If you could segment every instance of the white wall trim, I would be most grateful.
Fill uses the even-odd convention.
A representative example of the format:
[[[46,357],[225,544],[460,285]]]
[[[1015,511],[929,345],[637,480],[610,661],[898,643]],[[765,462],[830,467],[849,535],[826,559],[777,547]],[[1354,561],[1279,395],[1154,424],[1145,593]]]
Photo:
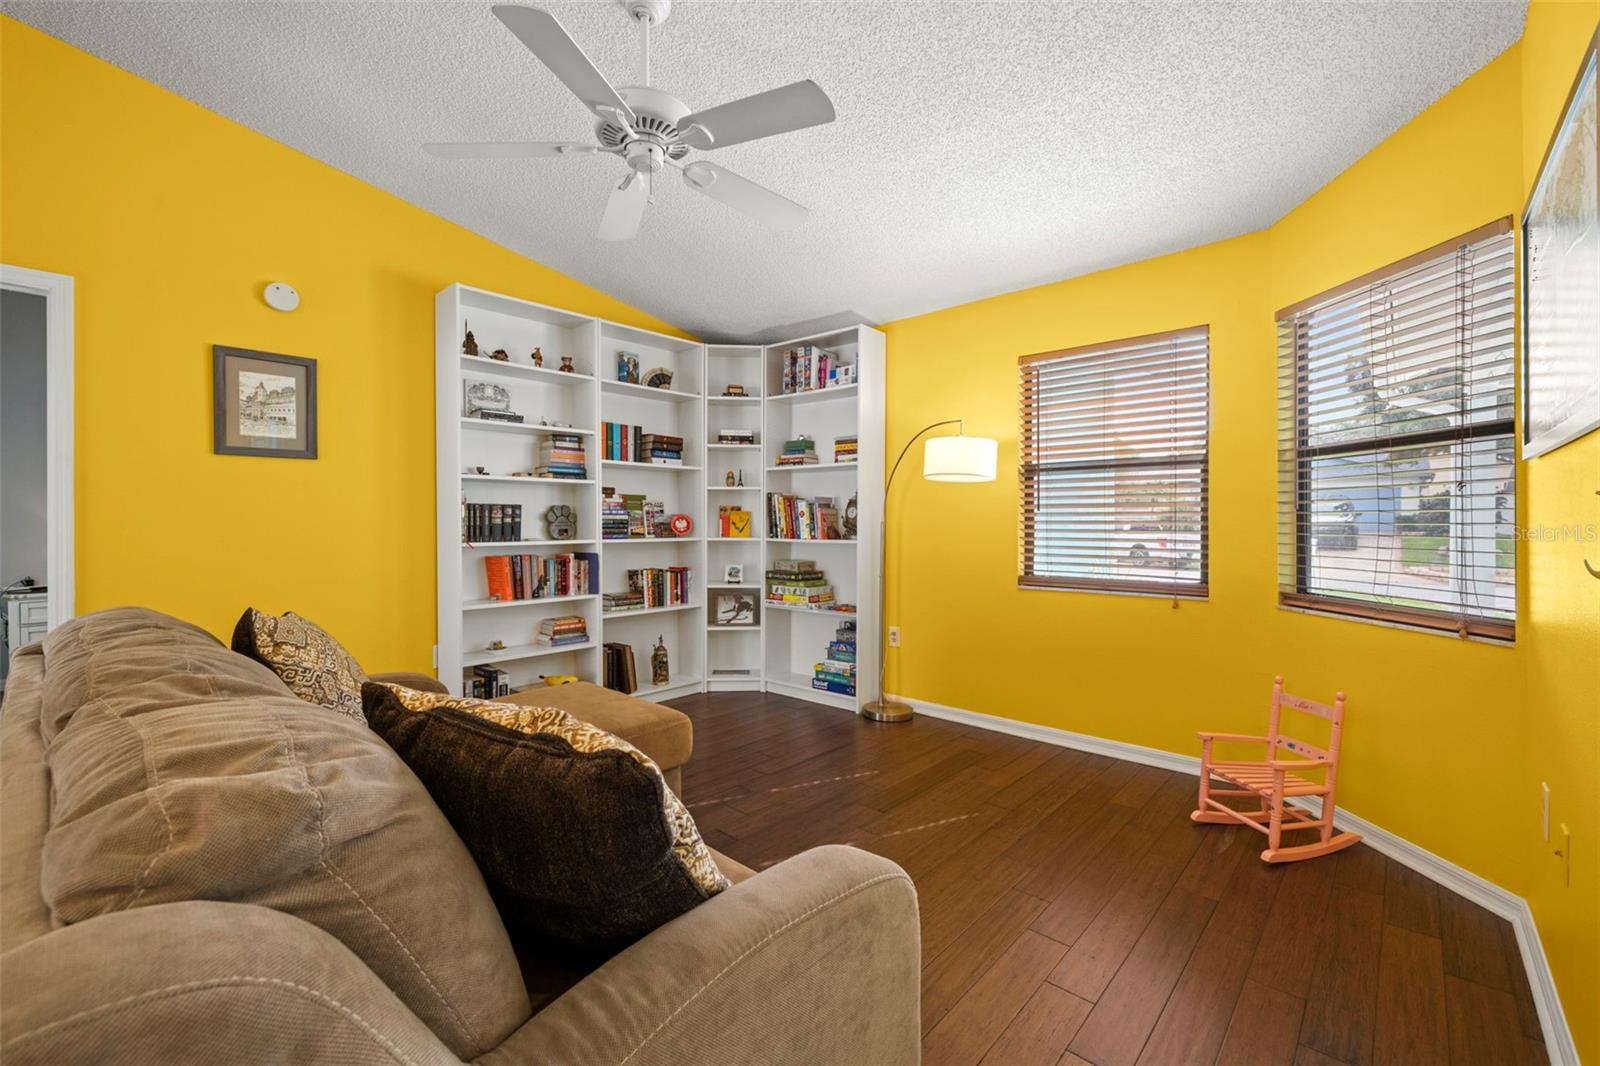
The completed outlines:
[[[1531,910],[1525,899],[1343,808],[1335,813],[1335,826],[1362,834],[1363,841],[1376,851],[1476,903],[1513,924],[1548,1052],[1555,1066],[1578,1066],[1578,1055]],[[910,704],[918,714],[1190,775],[1198,775],[1200,758],[938,704],[899,695],[887,697]],[[1301,804],[1314,812],[1320,810],[1320,798],[1309,798]]]
[[[73,277],[0,263],[0,288],[40,295],[46,299],[47,479],[47,583],[50,627],[54,628],[75,615],[75,390],[74,281]]]

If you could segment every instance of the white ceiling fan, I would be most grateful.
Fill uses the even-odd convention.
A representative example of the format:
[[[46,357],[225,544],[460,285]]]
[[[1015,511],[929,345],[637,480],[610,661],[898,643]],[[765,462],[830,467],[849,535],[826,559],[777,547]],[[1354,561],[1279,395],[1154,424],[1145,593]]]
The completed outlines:
[[[834,121],[833,103],[816,83],[806,80],[697,112],[662,90],[650,88],[650,30],[667,19],[671,0],[623,0],[627,12],[643,28],[642,85],[613,88],[553,16],[535,7],[506,4],[494,6],[493,13],[599,120],[596,127],[597,144],[550,142],[436,143],[422,146],[431,154],[448,159],[527,158],[603,153],[624,157],[631,170],[611,194],[597,233],[601,240],[629,240],[637,234],[647,204],[653,200],[655,176],[668,166],[678,169],[689,187],[778,229],[799,226],[807,216],[807,208],[703,159],[684,163],[690,149],[710,150]]]

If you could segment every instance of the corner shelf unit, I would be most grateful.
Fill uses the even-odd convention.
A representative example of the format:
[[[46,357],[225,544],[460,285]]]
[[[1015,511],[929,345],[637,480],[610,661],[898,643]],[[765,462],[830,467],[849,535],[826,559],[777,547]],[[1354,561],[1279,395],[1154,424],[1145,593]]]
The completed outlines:
[[[865,325],[771,345],[706,345],[458,284],[436,296],[437,676],[458,695],[473,667],[491,664],[507,673],[513,689],[538,684],[542,675],[570,674],[601,683],[605,642],[631,644],[642,698],[660,701],[717,689],[771,691],[853,711],[877,696],[878,542],[884,470],[884,335]],[[857,694],[846,696],[813,690],[809,678],[845,613],[759,606],[758,626],[718,625],[718,593],[764,599],[764,571],[784,559],[813,559],[834,585],[839,602],[855,603],[859,638]],[[507,602],[489,601],[483,559],[510,551],[527,554],[594,553],[599,564],[586,594]],[[857,497],[857,541],[779,541],[767,529],[767,492],[833,497],[842,515],[847,499]],[[695,524],[688,537],[602,540],[601,503],[605,489],[662,501],[667,514],[687,514]],[[691,570],[688,604],[607,614],[601,593],[625,591],[630,568],[682,565]],[[801,344],[817,344],[856,366],[857,384],[785,396],[781,391],[783,352]],[[683,437],[682,467],[603,460],[607,421]],[[584,441],[588,477],[577,481],[510,476],[536,467],[539,442],[552,432],[578,433]],[[511,503],[523,505],[521,540],[470,544],[463,542],[463,503]],[[487,422],[465,416],[465,388],[477,380],[504,386],[525,423]],[[539,620],[566,614],[585,618],[588,640],[556,649],[533,643]],[[637,354],[641,372],[664,366],[673,372],[670,390],[617,382],[617,354]],[[773,467],[785,439],[811,435],[824,462],[803,468]],[[576,539],[549,539],[542,515],[553,504],[568,504],[576,514]],[[721,506],[738,506],[751,514],[750,537],[719,536]],[[671,677],[663,687],[650,684],[650,656],[658,634],[666,639]],[[857,463],[831,465],[833,437],[850,433],[858,436]],[[469,324],[482,353],[505,348],[509,361],[462,354],[462,339]],[[752,431],[754,445],[719,445],[716,434],[727,429]],[[743,567],[742,582],[723,582],[730,564]],[[723,396],[728,385],[743,386],[746,396]],[[543,350],[543,367],[531,364],[535,346]],[[559,371],[562,356],[572,358],[573,372]]]

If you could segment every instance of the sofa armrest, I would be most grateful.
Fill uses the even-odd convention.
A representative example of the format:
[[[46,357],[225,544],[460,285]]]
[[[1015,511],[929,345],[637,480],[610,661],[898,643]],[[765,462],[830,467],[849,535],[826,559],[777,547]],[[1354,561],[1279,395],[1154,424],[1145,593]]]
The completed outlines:
[[[521,1066],[557,1062],[573,1066],[671,1066],[694,1062],[788,1064],[862,1062],[882,1066],[918,1063],[920,1046],[920,939],[916,893],[910,879],[895,863],[853,847],[829,846],[812,849],[732,887],[627,948],[528,1021],[495,1050],[475,1060],[483,1066]]]
[[[221,902],[186,902],[149,906],[102,915],[40,936],[0,955],[0,1058],[9,1066],[103,1062],[188,1064],[266,1061],[318,1064],[379,1063],[456,1064],[458,1060],[382,981],[336,938],[299,918],[263,907]]]
[[[369,675],[369,679],[373,682],[398,685],[420,691],[447,695],[449,689],[444,683],[428,674],[409,671],[396,671]]]

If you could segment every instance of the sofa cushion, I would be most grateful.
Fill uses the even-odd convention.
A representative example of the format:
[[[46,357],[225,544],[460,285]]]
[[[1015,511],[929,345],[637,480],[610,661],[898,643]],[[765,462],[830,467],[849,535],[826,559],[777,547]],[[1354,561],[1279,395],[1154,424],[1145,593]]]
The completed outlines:
[[[688,761],[693,749],[692,721],[680,711],[587,682],[578,682],[564,685],[528,688],[499,700],[526,706],[560,707],[578,719],[625,740],[651,758],[663,771],[679,767]]]
[[[153,611],[122,609],[84,616],[55,630],[44,640],[45,686],[57,731],[45,751],[52,785],[50,826],[43,843],[41,889],[56,921],[70,924],[122,909],[185,900],[225,900],[273,907],[317,925],[344,943],[458,1055],[469,1059],[496,1045],[530,1013],[514,953],[477,867],[419,781],[384,742],[361,723],[294,698],[268,668],[232,652],[199,630]]]
[[[499,899],[502,914],[516,933],[583,951],[616,951],[729,886],[684,806],[665,784],[659,768],[633,746],[557,708],[532,708],[369,683],[363,690],[368,721],[418,773],[475,857]]]
[[[358,663],[335,638],[313,622],[293,612],[275,616],[248,607],[236,625],[232,638],[232,650],[269,666],[294,695],[307,702],[325,707],[363,722],[360,687],[368,678]]]

